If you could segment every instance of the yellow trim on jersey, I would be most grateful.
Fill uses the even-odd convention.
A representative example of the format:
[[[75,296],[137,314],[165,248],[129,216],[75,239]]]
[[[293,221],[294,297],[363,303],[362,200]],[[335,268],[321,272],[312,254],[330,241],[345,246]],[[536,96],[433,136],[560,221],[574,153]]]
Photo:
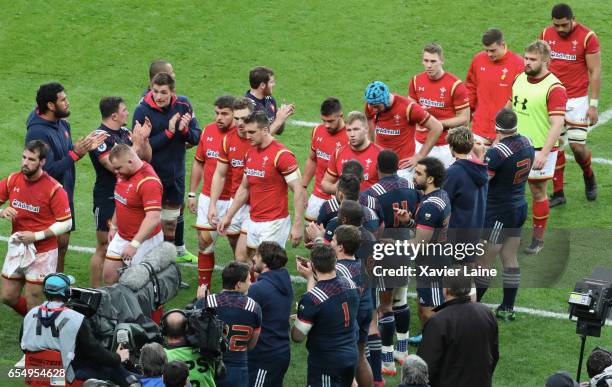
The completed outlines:
[[[451,100],[454,96],[454,92],[457,86],[463,82],[459,79],[457,80],[456,80],[451,88],[451,94],[450,92],[451,98]]]
[[[410,122],[410,115],[414,102],[412,102],[407,106],[406,111],[406,117],[409,122]]]
[[[293,155],[293,153],[287,149],[283,149],[279,151],[278,151],[276,155],[275,154],[274,165],[276,169],[278,158],[279,160],[280,155],[281,155],[286,152],[288,152]]]
[[[65,221],[72,218],[72,215],[66,215],[65,217],[57,218],[56,217],[56,221]]]
[[[560,83],[557,83],[552,85],[548,88],[546,99],[548,103],[549,96],[552,90],[559,87],[563,88],[565,91],[565,87]]]
[[[162,187],[161,181],[157,178],[150,176],[148,177],[146,177],[140,181],[137,185],[136,191],[138,192],[140,187],[145,181],[152,180],[157,181]]]
[[[160,210],[163,208],[160,206],[149,206],[147,207],[143,207],[144,211],[156,210]]]
[[[586,48],[587,42],[590,37],[594,35],[594,32],[592,31],[590,31],[585,37],[583,45],[584,48]]]

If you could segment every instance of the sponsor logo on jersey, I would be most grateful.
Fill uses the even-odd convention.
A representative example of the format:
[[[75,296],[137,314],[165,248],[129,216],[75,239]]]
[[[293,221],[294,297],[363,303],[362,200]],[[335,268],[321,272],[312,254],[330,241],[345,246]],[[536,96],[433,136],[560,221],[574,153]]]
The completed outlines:
[[[245,168],[244,173],[245,175],[250,176],[258,177],[263,178],[265,177],[265,170],[258,170],[250,168]]]
[[[368,181],[369,179],[369,173],[364,173],[364,181]]]
[[[388,135],[392,135],[397,136],[395,135],[400,135],[400,130],[398,129],[390,129],[386,128],[376,127],[376,132],[377,134]]]
[[[330,159],[330,155],[324,152],[319,149],[317,149],[316,152],[316,156],[319,158],[329,161]]]
[[[562,53],[561,52],[551,51],[551,58],[556,59],[571,61],[575,61],[577,57],[574,55]]]
[[[14,198],[11,204],[11,207],[16,208],[35,213],[39,213],[40,211],[40,206],[35,206],[28,203],[22,202]]]
[[[219,158],[219,153],[220,152],[209,149],[206,152],[206,156],[209,158]]]
[[[419,97],[419,104],[424,105],[422,106],[433,107],[443,108],[446,106],[445,105],[444,101],[437,101],[426,98],[421,97],[420,99]]]
[[[231,162],[231,166],[235,168],[243,168],[244,166],[244,161],[241,159],[232,159]]]
[[[122,196],[116,192],[114,192],[114,199],[121,203],[121,204],[126,205],[127,205],[127,199]]]

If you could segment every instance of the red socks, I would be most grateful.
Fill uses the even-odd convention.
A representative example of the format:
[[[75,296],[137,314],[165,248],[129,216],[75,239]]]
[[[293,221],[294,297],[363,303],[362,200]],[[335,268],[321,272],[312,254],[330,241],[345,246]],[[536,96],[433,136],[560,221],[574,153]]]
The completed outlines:
[[[27,314],[28,310],[26,298],[22,296],[20,296],[16,304],[12,307],[16,312],[22,316],[24,316]]]
[[[209,253],[199,252],[198,257],[198,285],[206,284],[210,291],[211,287],[211,281],[212,275],[214,268],[215,262],[214,253]]]
[[[533,219],[533,235],[536,239],[543,240],[548,217],[550,212],[549,203],[549,199],[547,198],[541,201],[533,203],[532,215]]]
[[[564,149],[560,149],[557,154],[557,158],[553,180],[553,193],[562,192],[564,183],[564,170],[566,161]]]
[[[582,160],[576,157],[576,161],[580,166],[582,170],[585,177],[590,178],[593,174],[593,172],[591,166],[592,155],[589,151],[589,153],[586,159]]]

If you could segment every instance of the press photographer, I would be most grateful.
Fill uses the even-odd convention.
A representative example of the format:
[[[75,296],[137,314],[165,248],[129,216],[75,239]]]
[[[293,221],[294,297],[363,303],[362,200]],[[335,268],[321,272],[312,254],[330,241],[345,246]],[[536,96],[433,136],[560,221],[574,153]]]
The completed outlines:
[[[74,277],[59,273],[47,275],[43,282],[43,292],[47,300],[42,305],[32,308],[24,319],[20,334],[21,348],[26,356],[26,366],[37,357],[44,356],[44,352],[55,351],[60,353],[63,366],[66,371],[66,378],[68,382],[93,378],[100,379],[108,379],[121,386],[128,386],[127,378],[131,375],[121,364],[129,358],[129,351],[120,345],[115,352],[108,351],[94,338],[88,319],[82,314],[65,306],[71,295],[70,287],[74,282]]]

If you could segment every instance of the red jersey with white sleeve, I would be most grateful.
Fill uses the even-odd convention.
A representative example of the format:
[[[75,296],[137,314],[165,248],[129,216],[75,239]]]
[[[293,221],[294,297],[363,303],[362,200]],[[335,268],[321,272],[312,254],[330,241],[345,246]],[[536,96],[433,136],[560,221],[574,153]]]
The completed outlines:
[[[377,171],[377,160],[378,154],[384,149],[376,143],[371,142],[364,150],[360,151],[355,150],[348,144],[338,148],[332,156],[329,162],[327,172],[334,177],[338,177],[342,171],[342,165],[349,160],[356,160],[360,162],[364,168],[364,179],[360,186],[360,192],[362,192],[378,182],[379,179]]]
[[[448,72],[444,72],[443,76],[436,80],[430,80],[426,73],[424,72],[413,77],[409,83],[408,91],[409,96],[436,118],[442,120],[456,117],[456,113],[461,110],[469,107],[469,99],[466,87],[458,77]],[[421,127],[417,127],[416,135],[416,139],[419,143],[424,144],[428,135],[428,129]],[[448,144],[446,140],[447,128],[442,132],[435,145],[444,145]]]
[[[143,161],[143,166],[133,175],[126,179],[120,176],[118,176],[114,194],[116,209],[115,208],[117,226],[120,237],[126,240],[132,240],[137,233],[145,216],[147,211],[161,211],[162,205],[162,194],[163,190],[161,182],[154,170],[152,166]],[[146,237],[148,239],[161,231],[161,223],[156,226],[151,234]]]
[[[324,124],[322,124],[315,127],[312,132],[311,141],[311,149],[315,155],[316,168],[315,173],[315,182],[313,191],[313,195],[325,200],[331,199],[331,195],[325,193],[321,188],[321,183],[328,168],[329,161],[337,148],[347,144],[348,140],[345,127],[332,134],[329,133]]]
[[[211,123],[203,129],[197,148],[195,156],[196,160],[204,164],[203,173],[203,177],[202,194],[210,197],[212,180],[216,167],[217,161],[221,152],[224,137],[229,132],[237,130],[232,128],[227,131],[221,131],[216,123]],[[231,179],[226,179],[224,187],[219,199],[222,200],[230,200]]]
[[[250,219],[257,222],[266,222],[289,217],[288,206],[288,186],[284,177],[298,170],[298,163],[293,153],[274,139],[268,146],[262,149],[258,147],[250,147],[245,156],[245,166],[244,173],[247,177],[249,187]]]
[[[395,152],[400,160],[412,157],[415,152],[415,133],[417,125],[423,124],[429,119],[430,115],[422,107],[405,97],[394,94],[394,101],[390,108],[377,114],[367,103],[365,107],[365,114],[368,119],[373,119],[375,124],[376,143],[384,149],[388,149]]]
[[[226,164],[230,164],[226,176],[226,187],[227,185],[227,181],[231,181],[230,186],[230,197],[233,198],[241,183],[243,178],[244,165],[244,161],[246,153],[251,146],[250,140],[240,137],[237,130],[233,130],[225,135],[217,161]]]
[[[472,131],[479,136],[490,139],[495,139],[496,135],[495,124],[495,117],[498,111],[503,108],[512,94],[512,87],[513,81],[518,74],[524,71],[524,59],[518,55],[508,50],[503,57],[496,61],[491,61],[485,51],[478,53],[473,59],[466,80],[465,85],[469,95],[470,107],[473,113],[472,120]]]
[[[546,27],[539,37],[548,43],[551,49],[551,60],[548,67],[551,72],[562,82],[566,89],[568,98],[576,98],[588,95],[588,88],[589,82],[588,69],[586,63],[586,55],[600,52],[600,44],[597,35],[590,29],[580,24],[575,22],[573,29],[569,35],[565,38],[561,37],[557,32],[553,26]]]
[[[36,232],[46,230],[56,222],[66,221],[72,217],[67,194],[62,185],[45,172],[35,181],[28,181],[22,172],[16,172],[0,181],[0,203],[9,202],[8,206],[16,209],[17,215],[12,221],[12,233],[23,231]],[[57,248],[57,238],[53,236],[33,243],[38,253],[46,252]]]

